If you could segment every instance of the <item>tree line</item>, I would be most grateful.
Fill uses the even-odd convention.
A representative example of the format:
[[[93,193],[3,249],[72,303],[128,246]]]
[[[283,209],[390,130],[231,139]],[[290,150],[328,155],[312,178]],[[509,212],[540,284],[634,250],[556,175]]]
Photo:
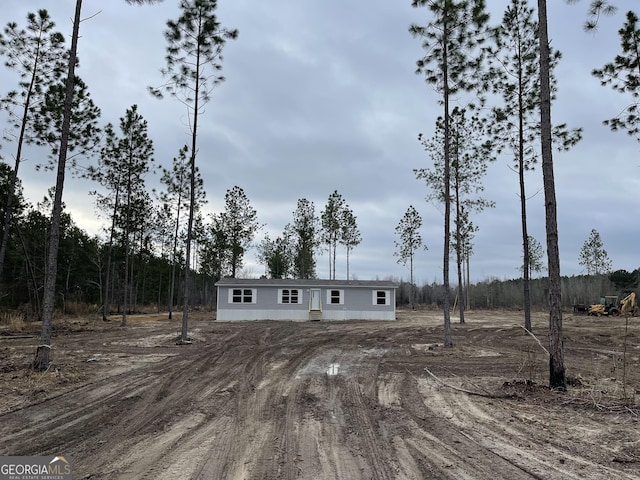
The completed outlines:
[[[81,305],[103,306],[100,311],[105,320],[112,314],[124,315],[154,305],[158,311],[172,311],[183,303],[181,281],[185,267],[184,234],[178,214],[168,214],[172,208],[178,213],[181,204],[179,182],[185,164],[183,156],[177,155],[173,170],[163,169],[161,182],[166,189],[152,192],[152,197],[163,202],[120,202],[118,190],[106,196],[95,194],[97,206],[103,210],[108,225],[104,239],[89,235],[75,224],[71,216],[63,211],[56,293],[56,303],[62,312],[74,312]],[[198,214],[192,264],[196,266],[190,304],[214,307],[214,283],[222,277],[242,274],[244,256],[262,225],[257,221],[257,214],[243,190],[236,186],[226,192],[224,211],[204,217]],[[42,293],[46,261],[46,240],[50,227],[50,196],[33,206],[24,201],[19,184],[16,193],[14,224],[2,278],[3,294],[0,304],[3,308],[19,309],[31,319],[38,319],[41,313]],[[349,213],[345,217],[351,218],[352,213],[338,192],[332,192],[322,215],[317,215],[312,201],[299,199],[291,222],[285,226],[283,236],[272,240],[267,234],[258,245],[258,257],[270,278],[315,278],[316,255],[325,238],[325,249],[332,247],[332,239],[340,238],[346,254],[348,240],[335,231],[323,229],[321,217],[329,218],[338,203]],[[578,261],[588,274],[563,279],[563,308],[569,308],[576,303],[596,303],[602,294],[623,293],[636,287],[639,269],[629,273],[623,270],[611,271],[611,263],[598,232],[593,230],[581,249]],[[523,278],[517,279],[488,279],[473,283],[465,282],[460,297],[457,286],[449,292],[456,306],[464,296],[466,309],[521,308]],[[396,242],[398,261],[411,262],[418,248],[426,248],[419,233],[422,221],[416,210],[410,207],[395,231],[403,240]],[[400,279],[397,299],[398,305],[442,305],[445,287],[439,283],[417,286],[411,277],[408,282]],[[539,308],[547,307],[548,282],[545,277],[532,280],[532,305]],[[7,187],[11,177],[11,168],[0,163],[0,186]],[[542,251],[537,249],[531,260],[537,272],[542,270]],[[338,223],[343,231],[350,231],[353,223]],[[92,177],[99,170],[89,170]]]
[[[535,237],[528,236],[528,262],[529,275],[516,280],[496,279],[484,280],[471,285],[469,278],[469,269],[463,265],[458,271],[464,271],[465,275],[459,275],[459,283],[455,288],[450,290],[451,298],[456,298],[455,305],[459,305],[462,309],[471,308],[491,308],[495,306],[502,308],[511,308],[519,303],[521,309],[527,303],[539,307],[546,302],[539,296],[533,298],[529,290],[530,302],[525,302],[525,295],[509,295],[508,300],[496,302],[488,301],[484,302],[477,298],[472,303],[470,290],[479,286],[487,283],[496,284],[510,283],[522,286],[536,282],[540,293],[540,285],[547,281],[542,279],[533,279],[532,274],[544,272],[544,249]],[[395,242],[396,250],[393,254],[398,257],[398,263],[408,266],[410,274],[408,282],[397,280],[405,294],[399,294],[399,304],[408,304],[414,307],[416,303],[431,305],[435,304],[442,305],[444,298],[431,295],[419,295],[420,290],[429,291],[428,286],[418,287],[414,284],[413,262],[419,251],[428,249],[421,236],[422,218],[414,207],[410,205],[394,231],[399,238]],[[623,269],[612,271],[612,263],[599,233],[596,229],[592,229],[588,238],[584,241],[577,258],[577,264],[581,266],[585,274],[577,278],[592,279],[597,287],[604,287],[599,278],[612,278],[607,288],[599,289],[620,294],[628,294],[638,285],[629,279],[638,278],[638,269],[630,273]],[[599,298],[591,287],[587,292],[566,287],[572,282],[563,277],[563,308],[579,303],[587,304],[595,302]],[[442,287],[432,283],[432,291],[443,293]],[[455,244],[452,240],[452,254],[455,254]],[[520,265],[520,272],[523,272],[524,265]],[[468,262],[470,256],[466,255],[464,259]],[[581,280],[580,285],[585,286]]]
[[[600,303],[601,296],[616,295],[621,299],[631,292],[636,290],[640,281],[640,268],[631,271],[617,270],[608,274],[564,276],[560,279],[563,293],[561,309],[566,312],[573,312],[575,306]],[[489,278],[469,284],[465,287],[465,303],[468,309],[477,310],[503,309],[507,310],[522,311],[523,299],[523,277],[508,279]],[[444,286],[440,283],[434,282],[430,284],[416,285],[397,278],[399,286],[396,297],[398,306],[420,308],[441,308],[444,300]],[[549,306],[548,292],[549,288],[548,276],[530,279],[530,295],[532,307],[539,310],[548,310]],[[458,286],[453,286],[449,294],[456,305],[460,302],[456,291]]]

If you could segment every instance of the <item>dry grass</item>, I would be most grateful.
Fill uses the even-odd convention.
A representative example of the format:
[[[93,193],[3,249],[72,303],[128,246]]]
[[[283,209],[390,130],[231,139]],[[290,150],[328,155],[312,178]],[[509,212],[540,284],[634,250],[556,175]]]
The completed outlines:
[[[14,311],[2,311],[0,314],[0,325],[8,326],[11,331],[23,331],[25,327],[25,316],[22,312]]]
[[[98,311],[98,307],[95,305],[82,302],[71,301],[67,301],[64,306],[65,314],[73,316],[84,316],[88,315],[93,314]]]

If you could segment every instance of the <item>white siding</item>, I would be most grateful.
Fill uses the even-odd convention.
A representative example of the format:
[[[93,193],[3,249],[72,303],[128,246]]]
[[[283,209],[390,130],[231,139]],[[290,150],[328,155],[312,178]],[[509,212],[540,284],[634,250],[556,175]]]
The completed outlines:
[[[258,281],[251,283],[245,281],[245,283],[218,285],[217,320],[224,321],[289,320],[294,321],[309,321],[310,295],[311,290],[320,290],[321,319],[325,321],[364,320],[395,320],[395,288],[389,288],[389,284],[383,285],[372,284],[368,285],[347,285],[343,283],[332,284],[328,281],[321,281],[317,284],[307,282],[299,284],[293,282],[282,284],[262,284]],[[238,294],[234,300],[233,290],[251,290],[250,302],[238,302]],[[283,303],[283,293],[287,290],[289,300],[293,299],[291,290],[297,290],[297,303]],[[332,292],[339,292],[340,303],[331,303]],[[384,292],[384,304],[377,304],[378,292]]]

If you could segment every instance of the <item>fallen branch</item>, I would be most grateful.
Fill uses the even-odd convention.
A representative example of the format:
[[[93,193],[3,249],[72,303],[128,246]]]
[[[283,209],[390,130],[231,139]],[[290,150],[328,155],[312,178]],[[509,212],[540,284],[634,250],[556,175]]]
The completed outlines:
[[[513,398],[513,395],[497,395],[486,392],[479,392],[468,390],[463,388],[448,384],[443,381],[429,370],[429,369],[425,367],[424,370],[425,371],[442,386],[449,388],[453,390],[468,394],[469,395],[478,396],[482,397],[495,399],[502,398]]]
[[[577,397],[570,398],[560,403],[564,406],[569,405],[578,406],[586,408],[593,408],[600,412],[619,415],[622,414],[630,414],[636,417],[640,416],[640,413],[637,409],[631,408],[617,401],[601,402],[596,401],[592,394],[591,396],[590,394],[591,400],[585,398]]]
[[[550,354],[548,350],[544,347],[540,341],[532,332],[528,330],[524,327],[520,325],[520,329],[521,328],[528,334],[534,338],[539,345],[545,352],[546,354],[550,356]]]
[[[638,415],[637,411],[634,410],[630,408],[625,406],[625,409],[630,413],[637,417],[638,417]]]

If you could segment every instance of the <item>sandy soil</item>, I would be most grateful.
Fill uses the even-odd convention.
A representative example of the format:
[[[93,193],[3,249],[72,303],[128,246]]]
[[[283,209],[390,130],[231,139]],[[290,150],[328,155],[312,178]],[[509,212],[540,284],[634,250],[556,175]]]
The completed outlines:
[[[624,318],[609,319],[564,315],[566,368],[572,384],[566,393],[546,389],[548,362],[542,347],[522,329],[520,312],[468,312],[466,325],[453,324],[455,348],[442,348],[442,312],[401,312],[397,322],[292,323],[288,322],[218,323],[204,316],[191,322],[192,345],[176,346],[178,322],[153,318],[130,318],[128,328],[95,320],[67,320],[57,324],[51,370],[41,375],[27,370],[38,340],[28,332],[0,332],[0,455],[68,454],[74,461],[75,478],[94,479],[456,479],[640,479],[640,421],[636,388],[640,388],[640,319],[631,319],[626,337],[626,372],[623,383]],[[534,319],[534,332],[545,347],[547,315],[540,312]]]

